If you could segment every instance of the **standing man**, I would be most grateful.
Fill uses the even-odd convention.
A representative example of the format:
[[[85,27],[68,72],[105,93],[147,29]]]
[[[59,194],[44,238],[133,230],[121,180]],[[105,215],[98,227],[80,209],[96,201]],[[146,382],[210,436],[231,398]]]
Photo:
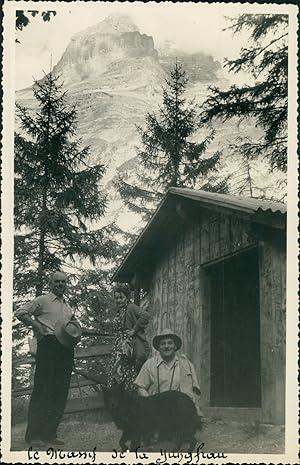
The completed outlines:
[[[74,338],[65,332],[65,328],[72,317],[72,311],[65,299],[64,294],[66,287],[66,275],[61,272],[55,272],[52,276],[49,283],[51,292],[36,298],[16,311],[17,318],[26,325],[33,328],[37,341],[36,365],[33,390],[29,404],[27,429],[25,435],[25,440],[28,444],[38,447],[43,447],[47,444],[60,445],[65,443],[57,438],[57,429],[63,414],[67,398],[74,358],[74,346],[78,339]],[[71,333],[76,333],[76,325],[71,329]],[[76,339],[75,344],[71,342]]]
[[[145,397],[152,395],[161,393],[170,390],[177,390],[182,392],[189,396],[195,404],[199,416],[203,416],[198,405],[198,401],[200,394],[200,389],[194,367],[185,355],[180,355],[176,353],[181,347],[182,343],[181,338],[169,329],[164,329],[161,333],[153,338],[152,344],[159,354],[147,360],[142,367],[135,381],[135,385],[137,386],[139,395]]]

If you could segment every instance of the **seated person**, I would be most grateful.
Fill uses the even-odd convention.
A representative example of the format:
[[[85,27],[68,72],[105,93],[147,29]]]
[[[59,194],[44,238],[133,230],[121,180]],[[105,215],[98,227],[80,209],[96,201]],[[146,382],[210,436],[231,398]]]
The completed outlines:
[[[198,405],[198,400],[201,393],[194,367],[185,355],[181,355],[177,354],[177,350],[179,350],[182,344],[181,338],[169,329],[164,329],[161,333],[153,338],[152,345],[159,353],[145,362],[140,371],[135,381],[139,395],[146,397],[152,395],[161,393],[170,390],[178,390],[189,396],[193,401],[196,407],[198,415],[203,416]]]

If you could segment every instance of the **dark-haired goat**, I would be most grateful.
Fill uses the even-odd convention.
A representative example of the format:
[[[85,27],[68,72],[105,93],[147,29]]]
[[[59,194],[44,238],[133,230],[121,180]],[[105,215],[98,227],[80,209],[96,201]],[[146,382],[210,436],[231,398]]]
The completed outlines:
[[[110,413],[115,424],[123,433],[119,442],[123,451],[128,448],[126,444],[130,440],[130,450],[134,451],[140,445],[142,441],[154,434],[154,432],[158,432],[160,439],[174,441],[175,445],[175,451],[179,449],[183,443],[189,443],[189,452],[194,449],[196,442],[195,435],[196,431],[199,426],[199,418],[194,403],[186,394],[176,391],[168,391],[155,395],[147,397],[130,396],[117,386],[110,389],[103,389],[104,393],[105,406]]]

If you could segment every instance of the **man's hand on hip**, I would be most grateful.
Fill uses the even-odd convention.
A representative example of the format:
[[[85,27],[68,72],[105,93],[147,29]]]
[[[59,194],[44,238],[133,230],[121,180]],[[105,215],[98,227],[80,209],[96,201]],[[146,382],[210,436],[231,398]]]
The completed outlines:
[[[37,321],[33,321],[32,326],[39,335],[43,336],[50,333],[49,332],[46,327]]]

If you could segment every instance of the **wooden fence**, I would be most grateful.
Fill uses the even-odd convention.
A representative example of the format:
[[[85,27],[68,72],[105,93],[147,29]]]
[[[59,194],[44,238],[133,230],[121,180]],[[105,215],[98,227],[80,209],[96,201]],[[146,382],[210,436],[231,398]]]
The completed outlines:
[[[91,375],[81,368],[77,368],[76,364],[76,360],[86,360],[94,358],[100,359],[110,354],[112,349],[112,344],[108,342],[108,343],[97,344],[85,348],[79,347],[75,349],[75,359],[74,368],[71,379],[69,394],[65,410],[65,413],[71,413],[88,410],[94,410],[103,407],[103,396],[101,386],[101,384],[105,384],[106,380],[105,374]],[[27,355],[22,357],[14,358],[12,362],[14,367],[30,365],[30,374],[29,376],[30,382],[29,386],[17,388],[12,390],[12,399],[23,396],[27,396],[31,394],[33,387],[33,370],[35,363],[35,357]],[[91,387],[94,392],[94,395],[85,395],[83,391],[85,387]],[[72,397],[72,393],[74,389],[79,389],[79,397]]]

